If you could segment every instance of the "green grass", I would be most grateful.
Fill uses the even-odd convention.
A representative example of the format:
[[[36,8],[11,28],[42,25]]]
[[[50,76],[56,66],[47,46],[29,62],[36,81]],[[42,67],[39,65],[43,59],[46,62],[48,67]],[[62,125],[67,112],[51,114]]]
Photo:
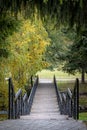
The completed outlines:
[[[87,127],[87,112],[83,112],[85,113],[79,113],[79,120],[82,120],[86,125]]]
[[[58,81],[58,87],[60,91],[66,91],[69,87],[72,91],[74,87],[74,82],[71,83],[67,81],[66,82]]]
[[[87,121],[87,112],[83,112],[85,113],[80,113],[79,115],[79,119],[85,121]]]
[[[79,77],[82,76],[78,73],[75,75],[71,75],[67,73],[64,73],[61,69],[60,71],[58,70],[51,71],[49,70],[43,70],[37,73],[38,74],[40,78],[53,78],[54,75],[54,73],[56,77],[61,79],[65,78],[65,79],[69,78],[67,79],[72,79],[73,77],[73,79],[77,77],[81,78]]]
[[[68,90],[66,89],[69,88],[72,90],[74,88],[75,82],[75,81],[70,82],[72,81],[58,81],[58,86],[60,91]],[[87,83],[84,84],[80,83],[79,90],[80,94],[81,93],[87,92]]]
[[[79,99],[80,105],[85,106],[85,104],[87,108],[87,96],[85,95],[83,95],[79,97],[81,98]]]
[[[0,121],[2,121],[8,119],[8,116],[4,114],[0,114]]]

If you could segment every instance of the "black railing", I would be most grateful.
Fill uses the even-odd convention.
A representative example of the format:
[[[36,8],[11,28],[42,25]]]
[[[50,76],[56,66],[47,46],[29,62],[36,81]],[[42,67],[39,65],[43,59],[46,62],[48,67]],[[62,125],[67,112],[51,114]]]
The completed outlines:
[[[31,108],[35,94],[37,86],[38,86],[38,75],[35,81],[31,90],[30,97],[29,95],[28,102],[28,111],[30,115]]]
[[[74,101],[73,114],[75,119],[79,119],[79,80],[77,78],[76,81],[73,93],[73,103]]]
[[[58,89],[58,84],[57,86],[55,75],[54,77],[54,83],[57,95],[58,102],[60,110],[60,113],[65,115],[69,115],[67,116],[72,117],[77,120],[79,119],[79,81],[77,78],[76,80],[74,88],[74,89],[72,92],[68,87],[67,91],[63,92],[60,92]]]
[[[58,104],[59,104],[60,113],[62,114],[62,97],[60,91],[59,92],[58,88],[55,76],[54,77],[54,84],[56,92]]]
[[[12,81],[12,80],[10,77],[8,80],[9,87],[8,88],[8,100],[9,98],[8,103],[8,119],[15,119],[20,118],[21,115],[25,115],[30,113],[30,110],[33,100],[37,85],[38,85],[38,76],[35,80],[34,86],[32,81],[32,83],[33,87],[32,85],[32,91],[31,89],[30,96],[28,97],[26,92],[23,96],[22,91],[22,89],[19,89],[17,93],[15,93],[14,88]]]

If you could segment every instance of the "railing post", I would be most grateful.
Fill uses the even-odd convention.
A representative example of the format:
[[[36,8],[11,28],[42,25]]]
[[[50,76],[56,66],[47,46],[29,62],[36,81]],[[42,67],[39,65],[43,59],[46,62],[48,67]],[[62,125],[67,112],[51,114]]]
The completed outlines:
[[[77,77],[75,86],[74,91],[74,119],[78,120],[79,118],[79,81]]]
[[[11,78],[9,78],[8,81],[8,119],[12,118],[11,117],[10,114],[11,116],[10,112],[11,114],[11,107],[10,109],[11,101]]]
[[[73,108],[73,115],[75,120],[76,119],[76,88],[74,88],[74,104],[73,104],[74,105],[73,107],[75,108]],[[76,85],[76,84],[75,84]],[[76,87],[76,86],[75,87]]]
[[[79,118],[79,81],[77,77],[76,82],[77,94],[77,121]]]
[[[17,99],[15,102],[15,119],[17,119]]]
[[[33,76],[31,74],[31,87],[33,87]]]
[[[12,79],[10,78],[6,78],[7,81],[8,79],[8,119],[13,119],[14,117],[14,90],[12,82]]]
[[[11,119],[14,119],[14,93],[12,81],[11,82]]]
[[[21,94],[21,115],[23,115],[23,99]]]
[[[72,102],[70,98],[68,99],[69,109],[68,113],[69,117],[72,117],[72,110],[71,105],[72,107]]]

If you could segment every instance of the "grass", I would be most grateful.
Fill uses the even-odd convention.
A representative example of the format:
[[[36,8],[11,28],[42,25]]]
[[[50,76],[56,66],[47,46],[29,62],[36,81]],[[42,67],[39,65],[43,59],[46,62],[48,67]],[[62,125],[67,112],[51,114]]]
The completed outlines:
[[[83,112],[85,113],[80,113],[79,115],[79,119],[85,121],[87,121],[87,112]]]
[[[57,78],[64,79],[62,78],[67,79],[76,79],[74,78],[79,77],[80,79],[80,74],[78,73],[75,75],[71,75],[67,73],[64,73],[64,72],[60,70],[61,71],[56,70],[52,71],[48,70],[43,70],[41,71],[40,71],[36,74],[38,74],[40,78],[53,78],[54,74]]]
[[[80,113],[79,116],[79,120],[82,120],[86,125],[87,127],[87,112],[83,112],[85,113]]]
[[[74,87],[75,82],[73,81],[74,82],[66,81],[58,81],[58,86],[60,91],[64,90],[63,91],[68,89],[66,88],[70,88],[72,90]],[[80,83],[79,89],[80,93],[82,93],[87,92],[87,83],[84,84]]]
[[[6,114],[0,114],[0,121],[6,120],[8,117]]]
[[[65,91],[69,88],[72,90],[74,87],[74,81],[73,83],[66,81],[68,82],[64,82],[58,81],[58,87],[60,91]]]

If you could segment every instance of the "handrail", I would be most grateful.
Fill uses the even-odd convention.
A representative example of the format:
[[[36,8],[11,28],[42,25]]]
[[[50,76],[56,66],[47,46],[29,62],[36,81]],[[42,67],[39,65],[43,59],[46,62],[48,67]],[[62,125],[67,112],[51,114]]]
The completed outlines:
[[[34,95],[35,91],[35,90],[34,88],[34,93],[33,90],[34,87],[35,89],[38,83],[38,76],[37,79],[35,82],[30,94],[29,99],[26,92],[23,96],[22,91],[22,89],[19,89],[15,95],[14,86],[12,82],[12,79],[10,78],[6,79],[8,80],[8,99],[9,97],[8,104],[8,119],[16,119],[20,117],[20,115],[23,115],[28,114],[30,109],[29,104],[30,102],[28,100],[34,101],[33,100],[33,96],[32,96],[32,100],[31,99],[31,95],[33,95]],[[33,85],[33,81],[32,84],[30,85]]]
[[[66,101],[66,96],[63,92],[62,97],[65,103]]]
[[[25,93],[23,97],[23,102],[27,100],[28,98],[27,93]]]
[[[54,74],[54,84],[56,92],[58,104],[59,104],[60,113],[62,114],[62,110],[61,112],[62,108],[62,97],[60,91],[59,92],[58,88],[56,81],[56,78]]]
[[[72,117],[77,120],[79,119],[79,81],[77,78],[76,80],[74,88],[74,89],[72,92],[68,87],[67,91],[63,92],[61,92],[58,90],[58,86],[57,85],[55,75],[54,78],[54,83],[57,95],[57,98],[59,98],[58,101],[61,115],[62,114],[66,114],[70,117]]]
[[[9,83],[8,91],[9,89],[8,93],[9,95],[8,96],[9,98],[8,105],[9,103],[8,108],[8,119],[14,119],[19,118],[20,115],[22,115],[22,110],[23,102],[22,91],[20,88],[16,94],[15,95],[14,86],[12,80],[12,78],[8,78],[8,85]]]
[[[22,94],[22,89],[19,89],[17,93],[15,95],[15,102]]]
[[[70,89],[68,87],[67,92],[67,93],[72,100],[72,93]]]
[[[28,113],[28,102],[27,104],[28,96],[26,92],[23,97],[23,115],[29,114]]]
[[[31,92],[27,102],[28,102],[28,109],[29,109],[28,113],[30,114],[31,108],[33,101],[36,90],[36,89],[38,85],[38,76],[37,76],[34,84],[31,90]]]

